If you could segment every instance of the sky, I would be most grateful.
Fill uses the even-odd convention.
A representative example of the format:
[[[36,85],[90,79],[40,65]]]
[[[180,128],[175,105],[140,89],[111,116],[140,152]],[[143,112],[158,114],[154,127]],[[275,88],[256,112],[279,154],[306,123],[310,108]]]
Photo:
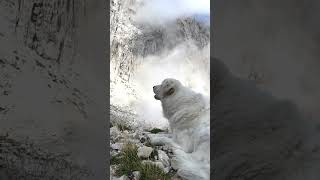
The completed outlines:
[[[150,23],[163,23],[172,20],[182,16],[191,16],[195,15],[202,20],[205,19],[209,20],[210,10],[210,0],[146,0],[143,5],[138,11],[136,17],[137,22]]]

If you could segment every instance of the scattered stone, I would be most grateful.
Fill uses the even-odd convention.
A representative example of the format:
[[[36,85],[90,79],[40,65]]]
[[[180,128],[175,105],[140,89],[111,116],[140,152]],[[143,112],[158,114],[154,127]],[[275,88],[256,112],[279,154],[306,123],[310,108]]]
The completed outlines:
[[[138,154],[137,152],[138,157],[144,158],[148,158],[151,154],[153,150],[153,148],[145,146],[141,147],[139,147],[138,150]]]
[[[116,176],[116,171],[117,165],[111,165],[110,168],[110,173],[112,176]]]
[[[123,147],[123,143],[113,143],[115,144],[111,144],[111,148],[115,150],[121,151]]]
[[[171,177],[176,174],[177,170],[177,166],[175,162],[171,162],[171,158],[173,158],[172,148],[165,145],[155,146],[149,147],[150,141],[149,135],[153,135],[149,132],[137,131],[130,131],[126,130],[120,131],[116,126],[110,128],[110,135],[111,139],[110,144],[111,148],[110,155],[114,156],[122,152],[122,150],[125,143],[135,144],[138,148],[137,156],[143,159],[149,159],[147,160],[143,160],[142,163],[150,163],[162,169],[164,173],[169,174]],[[126,179],[135,180],[139,180],[141,177],[141,172],[137,171],[132,172],[125,175],[127,176],[116,177],[115,171],[116,169],[116,165],[112,165],[110,168],[111,179],[116,180],[128,180]],[[176,180],[180,179],[176,175]]]
[[[165,169],[164,167],[164,171],[166,174],[170,172],[170,167],[166,167]]]
[[[133,138],[138,139],[140,139],[140,137],[139,133],[134,133],[133,136]]]
[[[117,127],[111,127],[110,130],[110,137],[113,138],[117,138],[120,134],[120,133]]]
[[[141,173],[139,171],[135,171],[133,172],[134,178],[134,180],[139,180],[141,176]]]
[[[163,163],[165,167],[171,166],[170,165],[169,158],[167,154],[163,151],[162,150],[158,150],[158,155],[159,161]]]
[[[125,175],[124,175],[120,177],[119,180],[131,180]]]

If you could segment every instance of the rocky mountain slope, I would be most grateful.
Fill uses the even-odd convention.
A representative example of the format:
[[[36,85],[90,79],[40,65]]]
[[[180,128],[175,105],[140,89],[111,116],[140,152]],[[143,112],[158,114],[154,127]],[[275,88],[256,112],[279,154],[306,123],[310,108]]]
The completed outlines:
[[[168,121],[162,118],[161,110],[153,99],[152,88],[155,79],[162,80],[161,74],[165,74],[169,76],[179,76],[184,83],[189,83],[192,88],[192,82],[196,81],[200,79],[205,79],[203,83],[205,87],[209,87],[209,55],[210,37],[208,24],[204,23],[193,17],[182,17],[173,21],[169,21],[164,24],[152,24],[138,21],[135,16],[144,4],[144,1],[132,0],[112,0],[111,4],[110,21],[111,25],[110,30],[111,59],[110,66],[111,77],[110,92],[111,114],[110,143],[111,164],[110,171],[110,179],[133,179],[137,180],[152,179],[181,179],[174,174],[178,171],[175,169],[174,160],[170,148],[163,146],[152,146],[148,140],[151,128],[169,128],[165,125],[159,127],[161,120]]]
[[[189,52],[198,52],[206,48],[209,50],[209,42],[210,38],[209,27],[206,23],[201,22],[192,17],[185,17],[163,24],[154,24],[142,23],[136,20],[135,16],[140,7],[143,6],[143,1],[131,0],[132,1],[114,0],[111,3],[110,21],[111,59],[110,67],[111,77],[111,88],[110,92],[111,96],[111,104],[119,108],[126,109],[134,113],[135,111],[133,104],[143,95],[138,90],[134,77],[137,71],[141,70],[142,65],[151,61],[147,58],[158,56],[164,58],[179,46],[190,43],[195,46],[190,46]],[[206,57],[202,59],[198,57],[194,58],[189,55],[185,56],[189,58],[193,58],[194,63],[200,65],[207,65],[209,61]],[[117,113],[112,107],[111,112],[115,114]],[[209,56],[209,51],[205,56]]]
[[[105,39],[92,34],[99,34],[97,29],[103,29],[103,21],[97,22],[91,20],[102,18],[105,14],[101,4],[96,1],[70,0],[33,0],[29,1],[23,0],[2,0],[0,4],[0,21],[1,25],[0,36],[0,134],[8,133],[10,138],[22,143],[27,138],[38,147],[51,153],[69,153],[72,163],[85,168],[99,179],[105,176],[104,163],[105,146],[99,145],[104,143],[103,139],[106,131],[101,125],[105,122],[104,103],[100,98],[106,94],[104,85],[105,69],[100,68],[106,65],[105,54],[101,43]],[[5,171],[6,176],[13,178],[10,173],[21,170],[17,159],[18,164],[10,165],[15,171]],[[30,167],[29,175],[36,174],[38,169]],[[101,150],[93,152],[88,146]],[[46,179],[43,173],[36,177]],[[93,30],[87,30],[86,26],[91,26]],[[90,36],[92,40],[88,41],[85,36]],[[96,47],[98,53],[92,51]],[[5,164],[0,167],[7,167]],[[87,154],[92,154],[91,158]],[[88,177],[78,177],[84,179]],[[1,150],[0,154],[5,153]],[[36,157],[27,157],[31,159]],[[42,163],[46,163],[45,159]]]

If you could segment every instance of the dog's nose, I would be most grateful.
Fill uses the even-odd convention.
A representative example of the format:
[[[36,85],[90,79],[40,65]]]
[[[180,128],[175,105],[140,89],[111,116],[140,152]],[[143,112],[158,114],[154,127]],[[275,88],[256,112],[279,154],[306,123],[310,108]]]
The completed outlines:
[[[153,90],[155,87],[156,86],[153,86]]]

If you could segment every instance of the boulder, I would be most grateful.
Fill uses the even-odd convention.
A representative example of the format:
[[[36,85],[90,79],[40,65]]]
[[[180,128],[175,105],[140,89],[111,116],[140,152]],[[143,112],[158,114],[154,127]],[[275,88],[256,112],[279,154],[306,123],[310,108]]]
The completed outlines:
[[[138,157],[144,158],[148,158],[151,154],[153,150],[153,148],[145,146],[140,147],[138,149],[138,154],[137,152]]]

